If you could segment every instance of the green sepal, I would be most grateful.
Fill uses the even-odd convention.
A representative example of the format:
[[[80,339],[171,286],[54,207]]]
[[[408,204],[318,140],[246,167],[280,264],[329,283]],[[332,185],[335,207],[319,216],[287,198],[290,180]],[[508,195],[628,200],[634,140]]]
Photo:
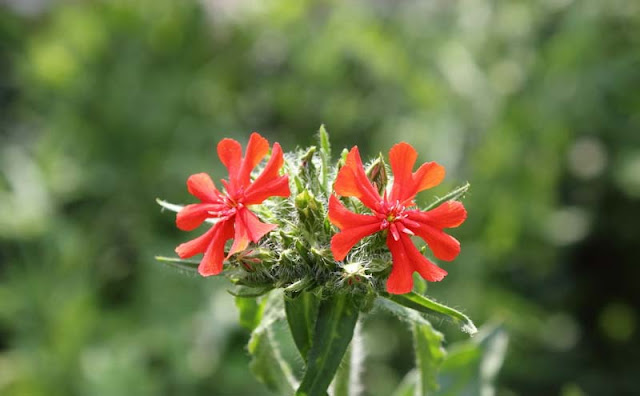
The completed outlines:
[[[322,124],[319,129],[318,133],[318,137],[320,148],[321,170],[321,182],[323,189],[328,196],[329,192],[329,176],[330,168],[329,164],[331,160],[331,149],[329,135],[325,128],[324,124]]]
[[[300,222],[304,229],[307,233],[309,238],[316,238],[319,231],[322,231],[325,216],[322,203],[318,200],[312,192],[308,190],[305,190],[297,195],[294,201]]]
[[[474,336],[477,331],[476,327],[469,317],[458,311],[452,308],[432,300],[414,292],[398,295],[385,293],[384,297],[396,303],[423,313],[451,320],[459,325],[462,331]]]
[[[317,296],[310,292],[300,292],[294,297],[285,297],[285,311],[293,339],[300,353],[305,362],[307,361],[307,356],[312,344],[318,310],[320,301]]]
[[[309,288],[313,285],[313,279],[309,277],[305,277],[296,281],[284,288],[285,293],[289,293],[293,298],[295,294]]]
[[[234,289],[228,290],[228,294],[229,293],[235,297],[239,297],[252,298],[259,297],[264,295],[273,289],[273,286],[253,287],[249,286],[237,285]]]
[[[320,303],[313,341],[308,356],[307,366],[301,383],[295,395],[300,396],[322,396],[326,394],[327,389],[333,378],[353,336],[358,317],[358,311],[351,300],[351,296],[347,294],[335,294]]]

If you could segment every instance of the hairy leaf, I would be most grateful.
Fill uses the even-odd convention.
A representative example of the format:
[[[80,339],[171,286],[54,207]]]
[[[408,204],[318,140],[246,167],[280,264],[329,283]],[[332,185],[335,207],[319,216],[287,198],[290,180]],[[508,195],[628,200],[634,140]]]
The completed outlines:
[[[168,257],[160,256],[155,256],[155,259],[169,266],[190,272],[198,274],[199,261]]]
[[[308,357],[308,361],[302,382],[296,394],[298,396],[320,396],[325,394],[348,347],[353,335],[358,316],[358,312],[351,300],[351,296],[347,294],[336,294],[320,303],[313,341]]]
[[[460,325],[462,331],[472,335],[476,333],[477,329],[469,317],[458,311],[452,308],[432,300],[414,292],[400,295],[395,295],[389,294],[385,295],[386,298],[396,303],[423,313],[451,320]]]
[[[315,295],[309,292],[302,292],[293,298],[285,298],[285,309],[288,323],[295,343],[301,355],[305,362],[307,361],[307,356],[312,344],[314,331],[316,320],[318,314],[319,300]]]
[[[250,365],[250,369],[254,375],[270,389],[278,394],[283,395],[293,394],[297,385],[297,381],[294,376],[290,366],[283,358],[273,334],[273,325],[278,321],[284,318],[283,296],[281,292],[277,291],[272,291],[266,299],[264,309],[259,322],[252,333],[248,346],[249,353],[253,356]]]
[[[494,380],[503,362],[508,343],[508,337],[505,331],[499,327],[488,327],[481,330],[475,338],[455,344],[449,349],[449,353],[442,366],[439,378],[440,390],[434,395],[441,396],[490,396],[495,395]]]
[[[438,389],[438,373],[441,365],[444,360],[446,353],[442,345],[444,340],[444,336],[429,324],[420,323],[412,325],[417,370],[418,368],[418,375],[416,385],[416,395],[426,395]]]

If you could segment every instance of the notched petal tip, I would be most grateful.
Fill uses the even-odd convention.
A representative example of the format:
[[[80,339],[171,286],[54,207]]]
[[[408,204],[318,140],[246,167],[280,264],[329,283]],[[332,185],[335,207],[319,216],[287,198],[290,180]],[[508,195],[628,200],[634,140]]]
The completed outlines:
[[[417,192],[420,192],[438,185],[444,180],[446,173],[445,167],[435,162],[427,162],[420,166],[416,172],[412,176],[413,181],[416,185]]]
[[[210,176],[203,172],[202,173],[192,174],[187,180],[187,188],[189,193],[204,202],[217,202],[220,198],[220,194]]]

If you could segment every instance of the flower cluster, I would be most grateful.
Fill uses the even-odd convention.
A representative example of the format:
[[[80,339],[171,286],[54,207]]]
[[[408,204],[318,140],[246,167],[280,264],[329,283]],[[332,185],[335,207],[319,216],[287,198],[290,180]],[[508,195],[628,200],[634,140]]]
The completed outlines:
[[[413,287],[412,273],[417,272],[426,280],[433,282],[442,280],[447,272],[423,255],[411,238],[415,236],[422,239],[437,259],[452,261],[460,252],[460,243],[442,230],[459,226],[466,218],[466,208],[452,196],[431,210],[421,211],[414,201],[418,193],[437,185],[444,179],[445,169],[435,162],[428,162],[413,171],[418,154],[410,144],[400,143],[392,147],[389,153],[389,162],[393,177],[391,186],[387,189],[386,166],[381,157],[367,172],[356,146],[344,154],[335,169],[329,166],[328,137],[319,151],[314,147],[285,157],[279,144],[275,143],[271,150],[268,141],[256,133],[252,133],[243,156],[241,144],[232,139],[223,139],[217,146],[218,156],[228,171],[228,180],[221,180],[223,189],[219,191],[206,173],[191,175],[187,181],[188,191],[201,202],[182,207],[177,213],[176,224],[181,230],[192,231],[205,222],[214,223],[204,234],[177,247],[175,252],[183,259],[203,253],[197,269],[202,276],[216,275],[222,272],[225,259],[229,264],[229,277],[238,285],[255,289],[281,287],[291,291],[317,288],[323,286],[330,289],[347,284],[368,292],[379,293],[386,278],[386,291],[392,294],[409,293]],[[225,246],[228,240],[233,241],[225,255]],[[265,165],[261,164],[270,151],[270,156]]]

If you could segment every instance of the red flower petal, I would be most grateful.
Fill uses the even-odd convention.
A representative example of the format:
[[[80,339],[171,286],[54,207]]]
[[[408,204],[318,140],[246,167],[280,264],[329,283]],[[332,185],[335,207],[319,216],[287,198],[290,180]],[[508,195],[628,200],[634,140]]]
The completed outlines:
[[[391,202],[398,200],[402,202],[408,199],[412,199],[415,195],[414,191],[416,190],[412,176],[412,170],[417,158],[417,152],[412,146],[405,142],[401,142],[393,146],[389,152],[389,159],[394,178],[393,185],[389,199]]]
[[[395,241],[389,232],[387,238],[387,245],[392,255],[392,270],[386,284],[387,291],[392,294],[402,294],[410,292],[413,287],[413,280],[412,275],[414,271],[408,258],[401,240]]]
[[[425,212],[414,210],[406,212],[410,220],[440,229],[447,228],[453,228],[457,227],[464,222],[467,216],[467,212],[462,203],[458,201],[447,201],[433,209]]]
[[[247,145],[245,157],[243,158],[239,174],[239,181],[242,187],[246,188],[249,184],[251,171],[256,167],[269,152],[269,145],[268,141],[257,133],[255,132],[251,134],[251,136]]]
[[[277,196],[280,197],[288,197],[290,194],[288,174],[277,178],[268,183],[262,185],[262,189],[253,189],[249,194],[245,194],[243,201],[244,204],[249,205],[259,204],[268,198]]]
[[[390,196],[390,201],[399,201],[403,203],[413,199],[417,193],[424,190],[438,185],[443,179],[445,175],[445,168],[435,162],[429,162],[421,165],[415,173],[411,173],[417,159],[417,153],[415,149],[407,143],[402,142],[392,147],[389,153],[389,157],[392,170],[394,176],[394,180]]]
[[[193,256],[197,254],[205,252],[211,241],[214,236],[225,221],[221,221],[212,226],[209,230],[202,235],[190,241],[183,243],[176,247],[175,251],[180,258],[188,258]]]
[[[224,208],[224,206],[219,204],[190,204],[182,208],[176,215],[176,224],[179,229],[186,231],[190,231],[198,227],[209,217],[215,217],[208,213],[218,211]]]
[[[247,205],[259,204],[269,197],[276,196],[288,197],[290,193],[287,175],[279,176],[279,172],[283,165],[284,161],[282,150],[279,144],[275,142],[271,156],[264,169],[261,173],[246,189],[244,195],[243,203]]]
[[[349,197],[356,197],[366,206],[375,211],[379,208],[380,197],[376,189],[366,175],[357,146],[354,146],[348,154],[346,160],[345,164],[338,173],[334,187],[335,192],[340,196]]]
[[[199,173],[190,176],[187,181],[188,192],[204,202],[217,202],[221,200],[221,195],[215,186],[209,175],[205,173]]]
[[[232,237],[233,230],[232,223],[230,220],[218,222],[214,227],[216,231],[208,247],[198,268],[199,273],[203,276],[217,275],[223,270],[224,248],[226,241]]]
[[[335,195],[331,195],[329,201],[328,217],[331,223],[335,225],[340,229],[351,228],[363,225],[375,224],[380,225],[380,220],[373,215],[357,214],[350,211],[345,207]]]
[[[233,244],[227,256],[229,256],[245,249],[250,241],[257,243],[263,236],[277,227],[275,224],[270,224],[262,223],[252,212],[245,208],[242,208],[236,213],[234,226],[235,230]]]
[[[427,162],[420,166],[417,171],[411,176],[416,189],[416,194],[422,191],[436,186],[441,183],[445,176],[445,168],[437,163],[435,162]]]
[[[413,287],[413,282],[412,275],[415,270],[425,279],[432,282],[441,280],[448,274],[445,270],[439,267],[422,255],[420,253],[411,240],[406,234],[402,234],[397,242],[389,233],[387,240],[387,245],[392,254],[393,264],[392,271],[387,281],[387,292],[394,294],[402,294],[410,292]]]
[[[346,229],[334,235],[331,241],[331,250],[336,261],[341,261],[344,259],[353,246],[362,239],[367,236],[380,231],[380,227],[379,223],[373,223]]]
[[[458,240],[442,231],[433,227],[424,225],[419,228],[412,228],[413,232],[424,240],[437,258],[446,261],[451,261],[457,257],[460,252],[460,244]]]
[[[217,150],[219,158],[228,171],[229,177],[230,187],[235,190],[239,187],[238,182],[238,176],[242,162],[242,148],[239,142],[233,139],[225,138],[218,143]]]

